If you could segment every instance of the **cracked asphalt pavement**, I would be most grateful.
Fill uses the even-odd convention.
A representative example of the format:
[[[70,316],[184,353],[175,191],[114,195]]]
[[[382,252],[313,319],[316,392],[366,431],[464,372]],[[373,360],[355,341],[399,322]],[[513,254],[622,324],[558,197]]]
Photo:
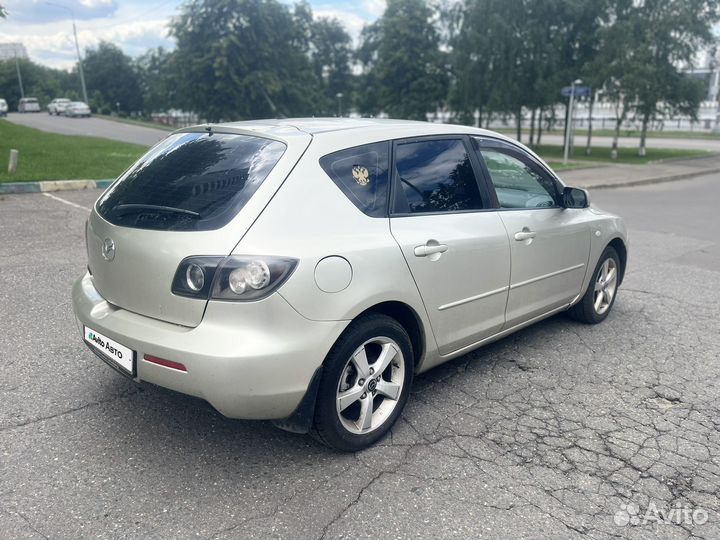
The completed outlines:
[[[0,196],[0,536],[4,538],[499,538],[720,538],[720,331],[720,250],[718,246],[720,174],[681,182],[591,193],[595,204],[625,216],[631,233],[630,267],[611,316],[600,326],[584,326],[559,315],[418,377],[408,407],[390,436],[374,448],[355,454],[336,454],[306,437],[282,432],[268,423],[227,420],[203,402],[152,386],[139,386],[119,376],[85,349],[71,312],[70,285],[87,264],[82,232],[87,210],[99,193],[94,191]]]

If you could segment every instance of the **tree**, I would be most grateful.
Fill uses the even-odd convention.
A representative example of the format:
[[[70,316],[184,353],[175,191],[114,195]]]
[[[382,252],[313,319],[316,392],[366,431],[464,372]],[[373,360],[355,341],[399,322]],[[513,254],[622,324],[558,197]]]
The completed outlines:
[[[685,78],[680,70],[680,65],[692,65],[696,52],[713,41],[712,27],[720,18],[718,0],[611,0],[609,10],[609,23],[599,30],[602,46],[598,66],[606,80],[605,94],[617,103],[617,111],[613,147],[613,157],[617,157],[617,144],[621,125],[630,112],[635,112],[642,123],[639,155],[645,156],[646,133],[649,122],[656,117],[679,112],[695,116],[702,96],[701,90],[697,84]]]
[[[478,114],[478,124],[482,125],[483,116],[487,115],[488,119],[497,105],[498,92],[493,80],[493,71],[497,69],[498,59],[488,28],[488,16],[493,0],[470,0],[464,4],[455,4],[444,14],[448,21],[449,35],[448,44],[451,49],[450,60],[452,77],[448,98],[449,104],[455,115],[455,119],[465,124],[473,124],[476,110]]]
[[[124,54],[120,48],[110,42],[101,42],[96,49],[88,49],[83,64],[87,87],[91,97],[92,106],[96,109],[107,112],[111,110],[118,110],[126,113],[142,111],[143,107],[143,97],[141,92],[139,76],[133,67],[131,58]]]
[[[171,33],[177,41],[175,61],[184,70],[178,85],[178,103],[185,108],[197,111],[211,121],[286,116],[311,115],[316,112],[322,90],[312,68],[310,53],[309,7],[302,5],[293,10],[275,0],[201,0],[183,5],[180,16],[171,24]]]
[[[321,82],[322,100],[318,108],[321,114],[333,115],[335,110],[335,101],[338,94],[349,97],[352,81],[352,75],[350,69],[350,62],[352,54],[352,45],[350,36],[345,30],[341,22],[336,19],[321,18],[311,24],[311,55],[313,70],[316,78]]]
[[[373,101],[392,117],[426,120],[428,112],[437,108],[447,95],[447,74],[445,66],[447,60],[439,48],[440,35],[432,20],[435,12],[422,0],[388,0],[387,8],[382,17],[362,31],[362,44],[358,57],[364,68],[362,80],[363,86],[359,90],[361,107],[365,108]]]
[[[595,48],[593,36],[598,26],[603,1],[587,0],[545,0],[541,2],[530,0],[468,0],[450,12],[452,32],[449,42],[453,69],[453,81],[450,93],[450,103],[459,113],[459,120],[469,122],[475,111],[489,119],[493,113],[511,114],[516,117],[517,137],[521,136],[521,122],[525,110],[531,111],[530,144],[536,142],[535,125],[540,126],[544,112],[560,101],[559,91],[566,81],[576,79],[582,66],[588,62]]]
[[[79,99],[79,86],[76,79],[71,73],[46,67],[25,59],[18,59],[18,63],[22,76],[25,95],[38,98],[43,107],[52,99],[58,97],[67,97],[73,99]],[[16,103],[21,98],[16,69],[15,60],[0,61],[0,95],[7,100],[9,104]]]
[[[679,70],[680,65],[692,65],[696,52],[713,41],[713,27],[719,18],[718,3],[714,0],[645,0],[636,7],[636,15],[645,21],[644,31],[636,37],[637,76],[632,79],[637,100],[635,110],[641,121],[641,135],[639,155],[644,156],[646,152],[646,134],[649,121],[657,116],[679,113],[687,114],[694,118],[704,94],[701,82],[688,80]]]
[[[0,5],[0,18],[6,18],[7,16],[7,12],[3,5]]]
[[[146,113],[166,111],[173,106],[177,100],[177,94],[176,90],[178,81],[182,75],[178,68],[175,55],[161,47],[149,50],[135,61],[135,69],[139,77],[139,82],[143,98],[143,108]]]

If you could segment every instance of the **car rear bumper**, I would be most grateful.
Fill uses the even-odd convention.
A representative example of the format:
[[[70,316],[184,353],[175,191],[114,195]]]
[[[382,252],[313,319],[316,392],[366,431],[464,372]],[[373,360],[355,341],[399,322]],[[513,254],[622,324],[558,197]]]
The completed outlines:
[[[90,275],[86,274],[74,284],[72,292],[74,310],[82,334],[84,325],[136,351],[136,380],[148,382],[206,400],[226,417],[250,419],[283,419],[291,415],[299,405],[317,369],[332,346],[347,325],[348,321],[311,321],[301,316],[277,293],[259,302],[209,302],[202,322],[195,328],[181,326],[136,314],[109,304],[95,289]],[[183,364],[188,371],[183,372],[146,361],[145,354]]]

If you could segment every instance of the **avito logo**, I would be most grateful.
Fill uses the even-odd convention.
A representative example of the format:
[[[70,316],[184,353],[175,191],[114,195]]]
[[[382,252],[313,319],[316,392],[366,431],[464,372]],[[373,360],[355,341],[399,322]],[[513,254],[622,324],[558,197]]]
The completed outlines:
[[[117,358],[122,360],[123,356],[121,351],[114,347],[108,342],[105,341],[99,336],[93,332],[88,332],[88,339],[98,345],[98,347],[103,349]]]

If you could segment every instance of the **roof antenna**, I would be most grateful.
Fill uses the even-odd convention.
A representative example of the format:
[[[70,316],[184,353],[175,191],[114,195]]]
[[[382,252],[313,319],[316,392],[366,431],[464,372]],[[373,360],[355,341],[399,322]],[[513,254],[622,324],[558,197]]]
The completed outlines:
[[[209,123],[205,128],[206,131],[208,132],[209,136],[212,136],[213,133],[212,128],[212,127]]]

